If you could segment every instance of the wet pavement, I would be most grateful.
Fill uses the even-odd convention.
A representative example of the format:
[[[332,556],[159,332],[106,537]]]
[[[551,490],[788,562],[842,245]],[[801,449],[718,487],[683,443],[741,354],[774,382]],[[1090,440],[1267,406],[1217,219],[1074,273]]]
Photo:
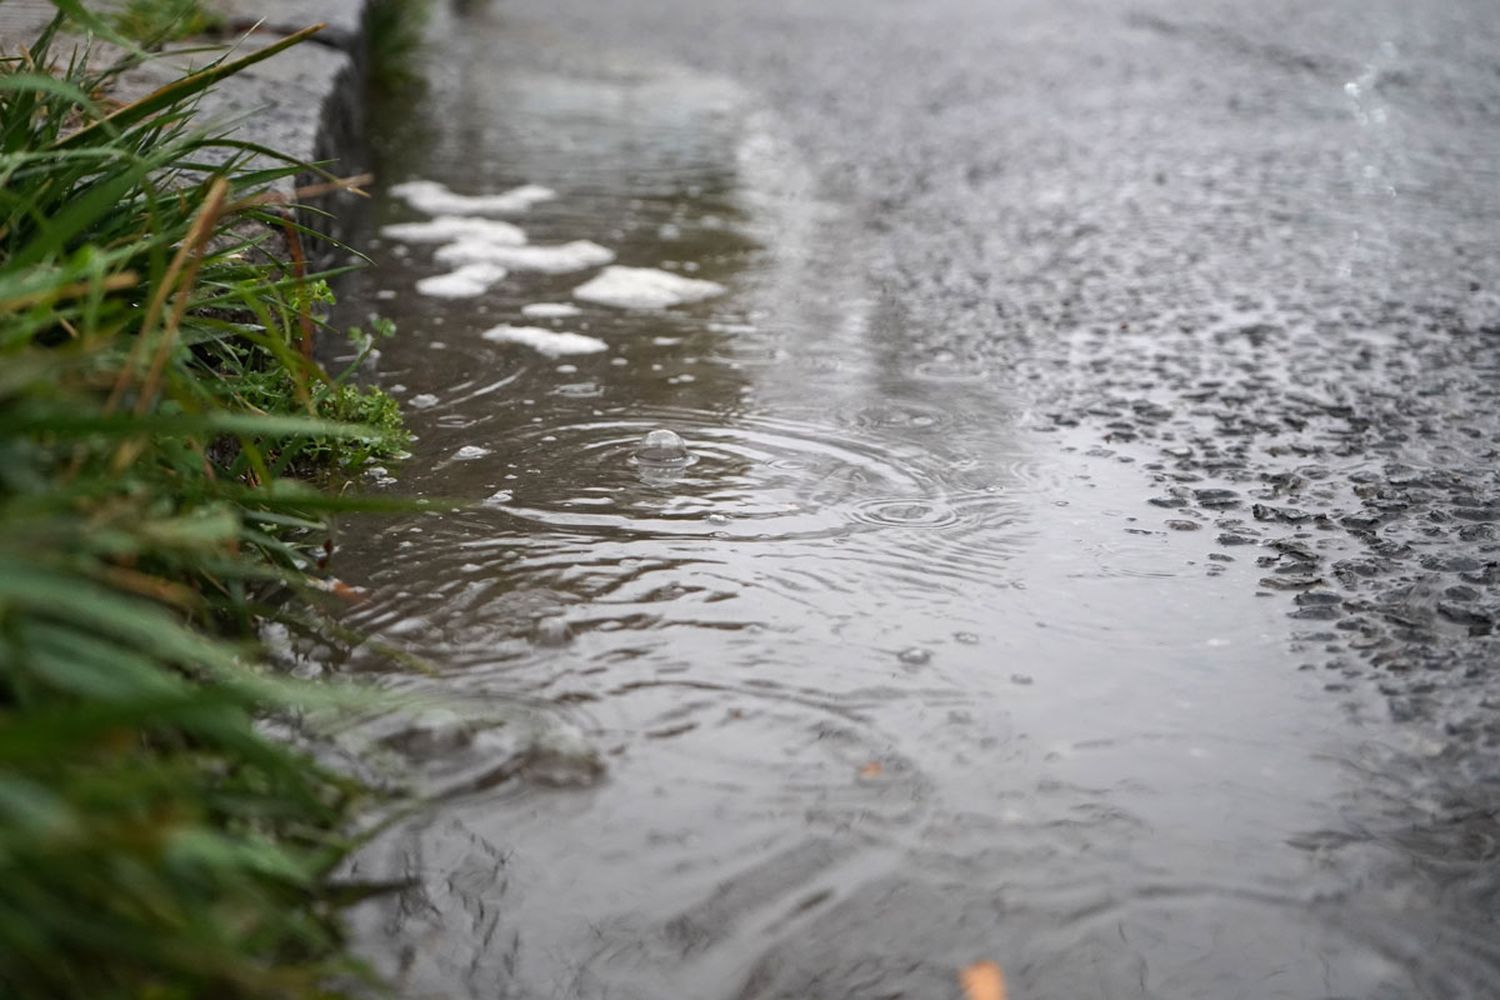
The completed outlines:
[[[1500,603],[1500,274],[1500,16],[1486,3],[1063,3],[509,0],[437,11],[427,91],[374,109],[382,194],[356,225],[376,262],[342,287],[344,319],[392,315],[403,336],[382,346],[377,378],[404,399],[418,440],[409,462],[371,475],[373,489],[475,501],[461,513],[350,526],[334,561],[341,577],[370,591],[349,622],[371,636],[333,659],[406,695],[410,706],[351,727],[344,746],[374,772],[404,778],[435,802],[373,844],[353,867],[358,876],[410,878],[411,888],[355,912],[355,939],[409,996],[703,998],[954,997],[960,967],[992,958],[1023,998],[1482,998],[1500,995],[1497,638]],[[487,213],[523,231],[469,221],[446,247],[400,224]]]

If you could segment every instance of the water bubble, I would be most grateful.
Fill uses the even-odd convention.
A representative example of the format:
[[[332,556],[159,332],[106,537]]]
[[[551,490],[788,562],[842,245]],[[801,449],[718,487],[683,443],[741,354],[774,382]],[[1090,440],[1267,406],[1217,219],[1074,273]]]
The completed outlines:
[[[668,429],[659,428],[648,432],[641,439],[634,454],[638,463],[654,465],[686,465],[690,458],[685,441],[675,432]]]
[[[642,481],[648,485],[666,485],[681,479],[685,469],[696,461],[679,434],[667,429],[660,428],[650,431],[641,438],[633,454],[633,459]]]
[[[552,646],[564,645],[572,639],[572,631],[566,620],[560,617],[547,617],[538,621],[535,628],[534,638],[537,645]]]
[[[931,661],[931,652],[921,647],[910,647],[898,653],[898,660],[908,666],[923,666]]]

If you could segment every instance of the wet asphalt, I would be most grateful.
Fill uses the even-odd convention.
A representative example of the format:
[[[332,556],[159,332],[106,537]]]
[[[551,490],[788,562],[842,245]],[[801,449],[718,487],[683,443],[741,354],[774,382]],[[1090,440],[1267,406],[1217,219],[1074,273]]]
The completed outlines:
[[[1202,996],[1207,981],[1231,996],[1341,996],[1336,984],[1374,983],[1365,996],[1494,996],[1500,887],[1500,189],[1500,11],[1490,2],[1012,2],[876,0],[496,0],[464,5],[477,29],[452,33],[453,63],[517,58],[536,79],[629,78],[614,54],[727,82],[770,115],[795,158],[800,203],[829,206],[840,221],[800,260],[793,217],[757,236],[796,269],[802,316],[836,320],[843,291],[857,287],[879,365],[898,371],[987,372],[983,386],[951,389],[967,420],[990,404],[996,429],[1022,428],[1030,449],[1106,466],[1113,532],[1210,548],[1205,573],[1242,579],[1247,602],[1285,619],[1291,655],[1236,649],[1236,668],[1304,672],[1325,697],[1329,719],[1379,708],[1378,739],[1399,732],[1400,757],[1332,753],[1390,763],[1361,808],[1290,839],[1272,822],[1270,839],[1305,860],[1316,884],[1256,885],[1255,851],[1232,839],[1239,813],[1196,815],[1186,793],[1168,810],[1214,859],[1214,882],[1132,886],[1112,854],[1133,838],[1174,853],[1158,821],[1138,822],[1079,779],[1088,808],[1017,841],[1006,812],[962,800],[964,769],[940,795],[943,823],[912,839],[903,875],[873,875],[840,838],[879,812],[865,805],[833,824],[808,812],[802,839],[731,848],[736,832],[801,827],[800,801],[758,809],[775,769],[728,796],[717,772],[696,789],[687,751],[631,744],[599,800],[472,801],[436,823],[431,856],[409,851],[399,862],[438,885],[413,912],[388,918],[391,937],[405,940],[447,890],[454,898],[432,953],[468,969],[474,995],[526,995],[527,983],[553,983],[555,996],[656,996],[628,975],[727,952],[727,978],[707,958],[685,979],[706,997],[945,996],[964,947],[1013,948],[1016,982],[1042,996]],[[451,160],[507,142],[504,107],[435,127],[429,114],[386,145],[431,146]],[[594,817],[653,817],[650,796],[676,803],[694,833],[675,847],[652,827],[644,848]],[[1243,803],[1250,820],[1319,796],[1316,754],[1287,740],[1287,802]],[[702,901],[650,933],[654,886],[641,883],[656,851],[661,883],[691,872]],[[512,887],[465,896],[453,886],[513,849],[534,867]],[[589,235],[588,180],[629,159],[632,137],[572,179],[576,215],[552,239]],[[641,114],[642,146],[669,162],[681,137],[664,120],[621,101],[610,115]],[[902,746],[912,757],[941,746],[947,724],[916,718]],[[762,951],[741,928],[771,901],[788,910]],[[818,877],[843,865],[834,915],[819,923]],[[476,434],[475,417],[441,440],[434,420],[425,446],[455,447]],[[602,540],[557,558],[619,563]],[[1050,882],[1047,906],[1027,911],[1030,871]],[[474,482],[402,473],[434,493],[482,483]],[[422,365],[414,348],[393,370],[415,386]],[[576,925],[599,910],[628,913],[621,926]],[[546,98],[564,109],[587,102],[562,84]],[[1247,980],[1261,967],[1285,974],[1261,992]],[[516,928],[503,956],[491,939],[509,918]],[[1131,608],[1122,604],[1113,633],[1126,646]],[[1135,905],[1155,915],[1139,925],[1119,915]],[[811,678],[808,690],[834,690],[833,676]],[[986,871],[1014,893],[982,889]],[[1151,653],[1120,657],[1149,671]]]
[[[1168,528],[1214,532],[1225,553],[1263,566],[1263,586],[1305,623],[1306,669],[1326,672],[1330,688],[1373,684],[1388,696],[1393,715],[1430,724],[1460,756],[1500,748],[1500,463],[1500,10],[1484,0],[1428,5],[1395,1],[1318,3],[864,2],[633,2],[545,4],[550,20],[575,43],[622,44],[735,78],[777,110],[828,197],[853,208],[889,321],[904,323],[912,357],[976,358],[1005,367],[1051,425],[1139,459],[1139,500],[1170,514]],[[496,13],[532,14],[534,5],[507,2]]]

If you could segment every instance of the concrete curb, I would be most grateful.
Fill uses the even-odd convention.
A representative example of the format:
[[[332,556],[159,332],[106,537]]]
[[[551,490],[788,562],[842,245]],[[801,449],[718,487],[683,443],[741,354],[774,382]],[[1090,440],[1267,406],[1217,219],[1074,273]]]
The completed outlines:
[[[208,126],[230,126],[233,138],[265,146],[304,162],[319,162],[337,176],[355,175],[365,167],[365,96],[368,40],[366,26],[369,0],[208,0],[208,6],[222,14],[232,30],[227,44],[213,41],[184,43],[124,75],[110,97],[126,102],[143,96],[190,70],[201,67],[228,50],[245,54],[317,22],[328,25],[316,36],[219,84],[202,97],[197,117]],[[0,5],[0,47],[9,53],[32,42],[57,12],[48,0],[10,0]],[[354,196],[339,193],[311,199],[301,221],[337,241],[345,234],[340,205]],[[306,173],[277,186],[286,195],[297,185],[317,182],[318,176]],[[101,45],[96,47],[100,59],[112,58],[116,51]],[[309,250],[326,257],[329,245]]]

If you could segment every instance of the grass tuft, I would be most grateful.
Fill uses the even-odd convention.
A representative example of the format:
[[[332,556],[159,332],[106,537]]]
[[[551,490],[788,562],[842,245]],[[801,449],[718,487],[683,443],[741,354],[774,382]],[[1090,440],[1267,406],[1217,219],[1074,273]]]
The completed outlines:
[[[77,998],[332,997],[365,975],[343,951],[331,870],[349,846],[343,832],[364,791],[263,733],[259,722],[349,697],[333,689],[294,683],[265,666],[256,631],[267,616],[305,622],[335,514],[362,506],[341,487],[366,461],[397,455],[408,442],[392,399],[324,372],[307,353],[303,326],[328,287],[296,273],[273,252],[284,223],[267,191],[302,165],[267,167],[227,137],[194,130],[190,119],[196,97],[265,52],[186,77],[135,104],[111,109],[99,102],[124,64],[98,70],[52,49],[61,18],[31,48],[0,59],[0,885],[0,996]],[[143,42],[160,38],[153,12],[195,4],[128,3],[116,27]]]

